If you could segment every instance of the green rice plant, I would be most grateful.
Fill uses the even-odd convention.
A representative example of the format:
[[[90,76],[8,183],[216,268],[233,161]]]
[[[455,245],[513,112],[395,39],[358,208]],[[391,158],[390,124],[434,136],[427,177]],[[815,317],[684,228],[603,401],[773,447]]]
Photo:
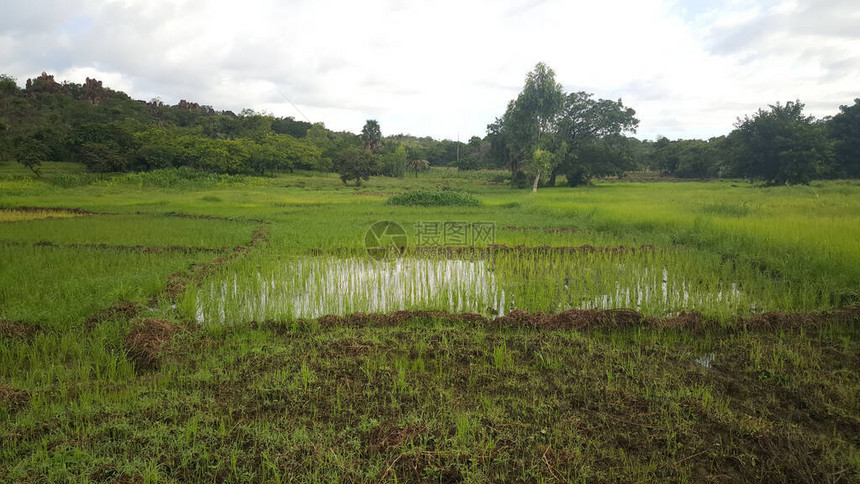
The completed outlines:
[[[443,309],[455,312],[483,312],[484,308],[498,304],[500,293],[485,261],[474,261],[425,258],[409,258],[388,262],[381,262],[366,258],[305,257],[287,259],[272,266],[270,259],[251,258],[215,272],[198,287],[189,288],[182,300],[181,308],[184,316],[206,323],[227,324],[243,321],[317,317],[327,314],[350,314],[358,312],[389,312],[406,309]]]
[[[314,372],[307,366],[307,362],[303,360],[300,370],[299,374],[303,390],[306,392],[308,392],[310,384],[315,380]]]
[[[501,344],[494,347],[493,352],[493,366],[499,369],[508,369],[513,367],[513,359],[507,348],[507,344],[504,339]]]
[[[408,389],[407,378],[407,368],[409,364],[404,358],[399,358],[394,361],[395,376],[394,377],[394,391],[398,394],[402,394],[406,393]]]
[[[79,244],[164,247],[219,248],[248,244],[253,230],[259,224],[254,222],[200,219],[156,214],[152,215],[119,214],[115,215],[93,215],[59,219],[52,217],[41,220],[27,220],[0,225],[0,241],[24,242],[28,243],[47,242],[58,244]]]
[[[66,329],[75,327],[88,317],[118,301],[145,302],[162,291],[169,274],[185,270],[190,261],[203,261],[212,256],[198,254],[130,252],[126,251],[89,249],[73,249],[53,247],[13,247],[0,245],[0,302],[0,319],[40,324]]]
[[[456,423],[456,429],[455,438],[458,444],[465,447],[470,447],[475,444],[476,430],[476,426],[469,414],[465,413],[460,413],[456,415],[455,425]]]

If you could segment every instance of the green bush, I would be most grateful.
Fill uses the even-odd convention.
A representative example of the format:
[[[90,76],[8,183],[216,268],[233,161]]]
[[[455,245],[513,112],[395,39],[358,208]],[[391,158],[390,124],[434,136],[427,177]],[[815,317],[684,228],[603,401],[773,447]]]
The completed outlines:
[[[434,191],[424,190],[413,190],[388,198],[387,205],[422,206],[478,206],[482,203],[473,195],[464,192],[441,190]]]

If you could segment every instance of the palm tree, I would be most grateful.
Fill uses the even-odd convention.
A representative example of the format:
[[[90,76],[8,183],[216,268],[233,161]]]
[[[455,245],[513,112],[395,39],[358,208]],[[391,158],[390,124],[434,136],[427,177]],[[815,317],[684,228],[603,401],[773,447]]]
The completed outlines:
[[[407,166],[407,171],[414,172],[416,179],[419,172],[428,170],[430,165],[429,161],[425,160],[417,159],[413,159],[408,161]]]
[[[380,125],[376,120],[371,119],[366,121],[366,123],[361,132],[361,139],[364,145],[364,148],[373,152],[377,152],[382,146],[382,135]]]

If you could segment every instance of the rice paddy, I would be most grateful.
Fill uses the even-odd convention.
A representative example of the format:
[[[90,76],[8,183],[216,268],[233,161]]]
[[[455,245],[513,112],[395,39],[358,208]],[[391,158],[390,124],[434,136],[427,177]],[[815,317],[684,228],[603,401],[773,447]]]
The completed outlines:
[[[607,183],[588,188],[515,191],[492,182],[499,175],[434,169],[417,179],[373,179],[362,188],[344,187],[334,175],[296,173],[269,178],[219,177],[186,180],[162,173],[91,177],[67,166],[47,166],[41,181],[0,168],[0,351],[0,482],[601,482],[616,481],[853,482],[860,479],[860,243],[860,183],[820,182],[808,187],[757,188],[743,183]],[[366,257],[366,230],[380,219],[395,222],[406,230],[406,250],[387,261]],[[386,205],[388,197],[419,188],[470,193],[481,205],[436,207]],[[490,240],[428,243],[427,226],[493,224]]]
[[[567,251],[549,249],[482,251],[432,257],[406,255],[382,262],[368,257],[303,256],[275,260],[257,258],[225,267],[185,293],[185,316],[202,324],[235,324],[249,321],[290,320],[357,313],[383,313],[406,310],[440,310],[455,313],[469,312],[497,318],[513,310],[559,312],[574,309],[632,309],[646,316],[665,317],[693,311],[724,322],[767,311],[806,312],[835,308],[831,296],[775,280],[757,269],[691,250],[646,248],[597,250],[590,246]]]

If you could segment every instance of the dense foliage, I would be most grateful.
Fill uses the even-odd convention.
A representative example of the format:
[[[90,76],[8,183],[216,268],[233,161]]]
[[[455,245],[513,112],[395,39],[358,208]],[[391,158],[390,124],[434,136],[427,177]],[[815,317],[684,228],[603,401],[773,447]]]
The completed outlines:
[[[488,126],[491,155],[511,169],[513,182],[519,180],[518,172],[523,171],[533,179],[533,190],[537,189],[542,176],[547,175],[550,185],[554,185],[558,174],[565,174],[571,186],[587,183],[594,176],[619,175],[633,167],[625,132],[634,132],[638,123],[633,109],[625,107],[620,100],[593,99],[591,94],[583,92],[564,93],[561,85],[555,81],[554,71],[540,62],[527,77],[523,90],[516,99],[511,101],[504,115]]]
[[[860,177],[860,98],[854,100],[854,106],[840,106],[840,113],[835,116],[827,123],[829,132],[835,144],[835,154],[830,174],[833,178],[845,177],[856,178]]]
[[[88,78],[84,84],[58,83],[48,73],[27,81],[22,89],[11,76],[0,75],[0,161],[15,160],[39,175],[43,161],[80,161],[92,172],[130,172],[189,167],[213,173],[266,175],[297,169],[341,173],[346,181],[361,181],[377,175],[396,177],[420,174],[432,166],[448,166],[463,170],[508,168],[512,186],[554,186],[559,175],[571,186],[590,183],[593,178],[620,177],[633,170],[653,170],[667,176],[698,179],[740,177],[769,184],[806,183],[815,178],[860,178],[860,98],[831,118],[818,119],[805,115],[800,101],[777,104],[739,119],[731,134],[710,139],[642,140],[629,136],[639,126],[635,111],[618,101],[596,98],[587,92],[564,92],[550,67],[540,63],[527,76],[522,92],[510,102],[504,114],[488,126],[485,138],[474,136],[464,142],[400,134],[384,137],[379,122],[369,119],[359,134],[329,130],[323,125],[243,109],[239,114],[183,100],[170,106],[157,99],[143,102],[103,86],[100,81]],[[367,150],[374,158],[362,159],[354,149]]]
[[[511,171],[512,186],[524,187],[530,178],[535,190],[544,179],[549,186],[555,186],[556,175],[564,175],[571,186],[589,183],[592,178],[612,176],[619,177],[632,170],[654,170],[673,177],[704,179],[728,176],[745,178],[770,185],[806,183],[817,178],[860,177],[860,98],[851,106],[842,106],[836,116],[819,120],[803,114],[804,105],[799,101],[776,104],[739,119],[731,133],[708,140],[670,140],[662,136],[655,141],[639,140],[625,135],[635,132],[638,122],[633,109],[624,106],[621,101],[594,99],[591,94],[583,92],[564,93],[560,84],[555,82],[553,70],[540,62],[527,77],[523,90],[508,106],[506,113],[487,126],[486,155],[498,166],[507,166]]]
[[[38,175],[41,163],[47,161],[70,161],[84,163],[92,172],[123,172],[185,167],[191,167],[215,173],[264,175],[280,171],[304,170],[331,171],[347,165],[335,163],[354,156],[353,148],[365,148],[380,158],[369,175],[404,176],[411,161],[416,160],[435,166],[457,166],[463,169],[492,168],[486,155],[488,144],[475,136],[468,144],[447,140],[440,141],[401,134],[385,138],[377,120],[369,120],[359,134],[331,131],[321,123],[313,123],[246,110],[238,114],[183,100],[175,105],[167,105],[157,98],[147,102],[132,99],[124,93],[105,88],[100,81],[89,79],[83,85],[56,82],[52,76],[44,73],[37,78],[27,80],[23,90],[12,77],[0,75],[0,160],[17,160]]]
[[[120,172],[182,167],[192,167],[216,173],[264,173],[295,169],[326,169],[330,167],[322,155],[322,149],[306,136],[311,124],[288,118],[277,118],[247,110],[237,115],[229,111],[216,111],[210,107],[184,101],[170,107],[156,99],[149,102],[135,101],[123,93],[104,88],[99,80],[88,79],[84,85],[54,82],[53,77],[43,73],[39,78],[28,80],[24,89],[19,89],[14,80],[5,76],[0,79],[0,157],[15,159],[37,172],[42,161],[80,161],[92,172]]]
[[[337,170],[344,184],[350,181],[354,181],[357,187],[361,185],[362,180],[367,181],[371,175],[377,174],[379,170],[379,157],[370,151],[372,150],[354,147],[342,151],[336,161]]]
[[[473,195],[464,192],[448,190],[411,190],[392,197],[388,199],[387,204],[392,205],[417,206],[479,206],[481,201]]]

